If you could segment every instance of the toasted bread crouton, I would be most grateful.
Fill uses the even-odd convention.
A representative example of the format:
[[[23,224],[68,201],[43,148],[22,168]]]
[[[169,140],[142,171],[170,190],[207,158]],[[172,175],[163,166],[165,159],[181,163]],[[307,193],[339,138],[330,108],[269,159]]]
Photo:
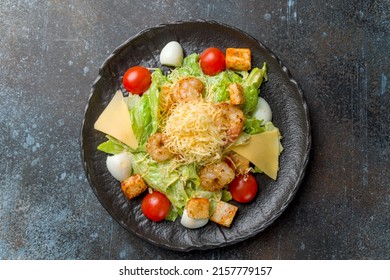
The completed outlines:
[[[237,105],[244,104],[245,100],[244,97],[244,93],[243,89],[241,85],[237,83],[232,83],[228,85],[228,90],[230,97],[230,104],[235,105]]]
[[[207,219],[210,217],[210,213],[209,209],[210,207],[210,203],[208,199],[206,198],[191,198],[187,203],[186,210],[187,208],[187,213],[188,217],[195,219]]]
[[[228,202],[219,201],[215,210],[213,214],[210,218],[210,220],[221,225],[226,227],[230,227],[231,224],[236,213],[238,209],[238,207],[234,205],[227,203]]]
[[[226,54],[225,58],[226,62],[226,68],[228,69],[240,71],[247,71],[251,69],[251,53],[250,49],[246,48],[227,48],[226,50]]]
[[[135,174],[121,182],[121,188],[123,192],[127,199],[131,200],[132,198],[136,197],[146,190],[147,186],[142,178],[139,174]]]

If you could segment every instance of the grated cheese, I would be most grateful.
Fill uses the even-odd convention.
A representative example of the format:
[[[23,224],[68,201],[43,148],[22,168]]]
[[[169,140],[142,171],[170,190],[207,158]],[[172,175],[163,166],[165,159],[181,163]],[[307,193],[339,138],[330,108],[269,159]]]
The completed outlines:
[[[217,125],[216,119],[221,113],[221,109],[217,106],[202,100],[193,100],[188,102],[174,104],[171,108],[165,121],[162,131],[165,141],[165,146],[169,149],[171,153],[178,155],[178,160],[182,163],[196,163],[200,165],[205,165],[222,159],[222,149],[225,143],[226,135],[226,130]]]

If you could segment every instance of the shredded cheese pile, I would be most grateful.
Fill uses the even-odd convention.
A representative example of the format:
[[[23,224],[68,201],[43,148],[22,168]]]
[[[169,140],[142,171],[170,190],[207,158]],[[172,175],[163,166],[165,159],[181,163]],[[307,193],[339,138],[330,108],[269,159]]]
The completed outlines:
[[[178,155],[178,160],[183,163],[187,164],[195,162],[200,165],[205,165],[221,159],[222,155],[222,148],[225,143],[226,133],[222,128],[217,125],[216,119],[221,113],[219,108],[211,103],[206,102],[202,100],[195,100],[187,102],[174,104],[170,110],[162,130],[165,140],[164,145],[169,149],[171,153]]]

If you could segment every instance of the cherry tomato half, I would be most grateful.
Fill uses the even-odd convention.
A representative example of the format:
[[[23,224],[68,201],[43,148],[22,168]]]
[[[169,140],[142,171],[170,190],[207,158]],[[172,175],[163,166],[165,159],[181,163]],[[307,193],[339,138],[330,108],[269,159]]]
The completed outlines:
[[[141,94],[145,92],[149,87],[151,83],[151,76],[150,72],[147,68],[140,66],[135,66],[130,68],[125,72],[125,73],[123,77],[122,82],[126,90],[133,94]]]
[[[211,47],[212,48],[208,48],[202,52],[199,58],[201,68],[204,73],[208,75],[213,76],[224,70],[225,70],[226,66],[225,59],[225,55],[221,50],[217,48]]]
[[[143,199],[141,206],[142,211],[145,216],[149,219],[153,221],[158,222],[164,220],[168,214],[170,210],[170,206],[171,204],[167,197],[163,194],[161,192],[155,191],[152,193],[148,193]]]
[[[246,203],[252,201],[255,197],[258,191],[258,187],[256,179],[254,175],[250,173],[248,173],[248,174],[236,176],[234,180],[229,184],[229,190],[231,193],[234,200],[241,203]]]

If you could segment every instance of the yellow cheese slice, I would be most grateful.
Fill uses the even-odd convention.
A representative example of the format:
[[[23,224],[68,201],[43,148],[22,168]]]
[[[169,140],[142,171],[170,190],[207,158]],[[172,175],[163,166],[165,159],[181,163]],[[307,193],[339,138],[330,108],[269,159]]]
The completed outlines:
[[[98,118],[94,125],[95,129],[100,131],[111,136],[124,143],[135,150],[138,146],[138,143],[134,134],[132,127],[129,113],[128,108],[125,102],[124,103],[122,92],[118,90],[108,105]]]
[[[265,132],[253,135],[252,134],[250,140],[249,144],[237,146],[232,148],[232,150],[246,158],[256,166],[261,169],[264,173],[274,180],[276,180],[279,167],[279,161],[280,147],[279,138],[280,134],[278,129],[273,130]]]

